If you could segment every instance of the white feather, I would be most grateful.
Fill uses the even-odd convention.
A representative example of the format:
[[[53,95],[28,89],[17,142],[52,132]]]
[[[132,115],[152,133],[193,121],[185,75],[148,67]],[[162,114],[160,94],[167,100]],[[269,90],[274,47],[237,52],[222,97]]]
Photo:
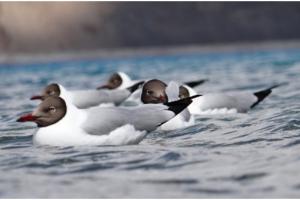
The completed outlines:
[[[170,81],[167,86],[166,89],[166,93],[168,97],[168,101],[170,102],[175,101],[179,99],[179,86],[176,82],[172,81]]]
[[[192,103],[188,108],[191,114],[197,115],[202,114],[206,114],[210,113],[211,114],[216,113],[214,114],[225,113],[231,113],[235,112],[244,113],[248,111],[251,107],[257,100],[257,98],[253,93],[249,92],[228,92],[226,93],[209,93],[194,99]],[[189,91],[190,95],[195,95],[196,93],[193,89],[187,86],[185,86]]]
[[[97,106],[104,103],[108,103],[119,104],[129,97],[131,93],[126,89],[110,90],[102,89],[104,90],[87,90],[69,91],[61,85],[59,85],[60,89],[60,97],[62,97],[66,101],[71,103],[77,107],[80,108],[87,108]]]
[[[46,127],[40,128],[34,135],[34,143],[41,145],[66,146],[91,145],[116,145],[137,144],[144,138],[147,132],[154,130],[161,124],[173,118],[176,115],[171,111],[167,110],[167,106],[155,104],[156,105],[144,105],[128,108],[106,107],[95,107],[88,109],[78,109],[67,101],[67,111],[65,115],[61,120],[54,124]]]

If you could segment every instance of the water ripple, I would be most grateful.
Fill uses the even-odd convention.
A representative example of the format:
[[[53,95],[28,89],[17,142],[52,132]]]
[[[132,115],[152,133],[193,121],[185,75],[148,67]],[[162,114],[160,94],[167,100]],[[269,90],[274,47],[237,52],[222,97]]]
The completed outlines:
[[[196,53],[168,56],[149,56],[132,58],[98,59],[29,64],[13,66],[0,66],[0,191],[0,198],[36,197],[47,198],[51,197],[84,198],[106,197],[111,198],[151,198],[155,197],[166,198],[179,198],[220,197],[224,198],[263,197],[299,197],[300,193],[299,173],[300,123],[299,117],[300,109],[300,88],[299,84],[300,70],[300,50],[285,50],[250,52]],[[16,119],[23,114],[32,111],[38,103],[30,101],[29,97],[51,82],[58,82],[72,89],[94,88],[107,79],[108,75],[115,71],[124,71],[138,79],[160,78],[166,80],[186,81],[207,78],[211,81],[196,88],[198,92],[202,94],[219,91],[229,91],[234,90],[255,92],[276,83],[290,83],[273,90],[272,94],[254,109],[245,114],[215,115],[196,116],[196,125],[174,131],[150,133],[139,145],[122,146],[70,147],[35,146],[32,142],[32,135],[37,129],[34,124],[17,123]]]

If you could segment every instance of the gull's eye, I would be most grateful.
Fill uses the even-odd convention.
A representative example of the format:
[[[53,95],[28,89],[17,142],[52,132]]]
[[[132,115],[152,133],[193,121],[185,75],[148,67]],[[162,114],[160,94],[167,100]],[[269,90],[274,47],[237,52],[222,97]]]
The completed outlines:
[[[48,93],[46,94],[51,95],[55,95],[55,92],[52,90],[50,90],[46,92]]]
[[[48,109],[48,111],[53,113],[56,112],[56,108],[54,106],[50,106]]]
[[[182,99],[188,97],[184,94],[179,94],[179,98]]]
[[[152,95],[153,93],[154,92],[150,90],[146,90],[146,94],[148,95]]]

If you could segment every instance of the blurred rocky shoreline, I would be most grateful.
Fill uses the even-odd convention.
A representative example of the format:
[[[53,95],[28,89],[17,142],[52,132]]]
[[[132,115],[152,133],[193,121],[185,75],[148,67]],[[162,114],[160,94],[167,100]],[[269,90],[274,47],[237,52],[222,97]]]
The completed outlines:
[[[61,51],[45,53],[46,52],[34,53],[18,53],[0,54],[0,64],[8,64],[41,63],[57,61],[78,60],[101,59],[128,58],[144,56],[174,55],[179,54],[201,53],[236,52],[244,52],[259,51],[296,49],[300,49],[300,40],[290,40],[288,41],[272,41],[256,42],[248,43],[244,42],[240,43],[232,43],[208,45],[186,45],[172,46],[150,47],[128,48],[99,49],[96,50],[68,51],[61,52]]]
[[[44,57],[40,55],[79,55],[90,54],[110,56],[130,54],[134,55],[144,52],[161,53],[183,51],[215,49],[246,48],[253,48],[258,44],[265,46],[282,46],[298,46],[298,39],[300,39],[300,2],[0,2],[0,55],[1,63],[16,57],[37,55],[35,56]]]

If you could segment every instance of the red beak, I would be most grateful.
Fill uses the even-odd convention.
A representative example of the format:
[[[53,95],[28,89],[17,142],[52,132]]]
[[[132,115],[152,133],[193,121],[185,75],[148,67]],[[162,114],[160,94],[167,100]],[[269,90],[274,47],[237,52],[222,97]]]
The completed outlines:
[[[17,122],[25,122],[30,121],[34,121],[38,118],[35,116],[34,117],[31,113],[29,114],[24,115],[17,119]]]
[[[160,95],[159,98],[159,100],[163,103],[165,103],[166,102],[166,98],[164,96]]]
[[[42,100],[42,96],[38,95],[34,95],[36,96],[33,96],[29,99],[34,100]]]
[[[111,86],[107,85],[104,85],[100,86],[96,88],[97,90],[104,89],[112,89]]]

